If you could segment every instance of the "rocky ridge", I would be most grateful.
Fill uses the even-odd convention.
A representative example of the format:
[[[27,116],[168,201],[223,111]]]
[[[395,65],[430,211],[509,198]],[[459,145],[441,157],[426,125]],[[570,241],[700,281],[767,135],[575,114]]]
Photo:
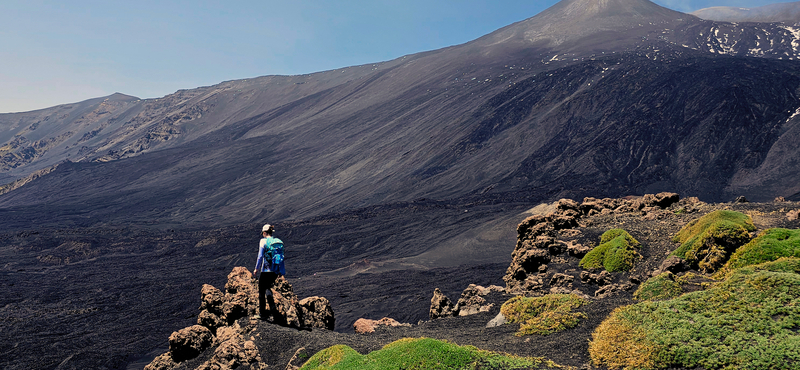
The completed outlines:
[[[213,355],[196,368],[198,369],[215,370],[248,366],[253,369],[263,369],[268,367],[262,361],[259,348],[255,343],[253,337],[247,337],[247,333],[253,331],[255,325],[260,319],[255,316],[258,310],[258,287],[249,270],[244,267],[235,267],[228,276],[224,294],[212,285],[204,284],[201,290],[201,304],[197,324],[172,333],[169,338],[169,352],[158,356],[144,369],[151,370],[160,370],[173,369],[181,363],[198,357],[205,351],[211,351]],[[279,277],[274,285],[273,293],[278,315],[268,318],[272,323],[304,330],[319,329],[333,330],[335,322],[334,313],[328,300],[323,297],[309,297],[298,300],[291,285],[283,277]]]
[[[535,207],[530,212],[535,213],[521,222],[517,228],[518,238],[511,263],[504,278],[507,287],[468,285],[455,305],[438,289],[434,290],[429,312],[430,321],[421,321],[416,324],[402,324],[391,318],[376,320],[361,319],[354,327],[357,334],[335,334],[326,330],[313,329],[306,331],[284,327],[243,317],[232,326],[236,331],[245,326],[262,359],[237,355],[229,358],[253,358],[253,363],[239,363],[254,369],[256,363],[294,367],[302,365],[302,358],[334,344],[346,344],[365,354],[399,338],[425,336],[474,345],[480,348],[526,356],[544,356],[564,365],[595,369],[589,360],[585,345],[590,334],[614,308],[636,302],[632,292],[648,278],[667,272],[676,281],[680,281],[685,292],[705,289],[714,281],[701,271],[669,253],[677,247],[671,237],[685,225],[714,210],[735,210],[749,215],[759,230],[775,227],[800,228],[800,204],[779,198],[772,203],[748,203],[744,199],[731,203],[709,204],[692,197],[681,199],[678,194],[665,192],[638,197],[614,198],[586,198],[581,202],[565,199]],[[549,335],[523,338],[513,335],[516,326],[508,323],[499,311],[500,305],[514,296],[542,297],[551,294],[574,294],[588,299],[590,303],[577,311],[586,316],[576,328]],[[634,268],[626,272],[610,272],[603,270],[584,270],[578,267],[579,257],[595,246],[597,236],[611,228],[626,229],[642,243]],[[211,330],[190,327],[184,330],[199,339],[189,341],[187,352],[196,352],[195,348],[205,347],[207,353],[174,367],[179,369],[196,367],[215,357],[208,349],[212,347]],[[224,299],[208,287],[203,287],[203,299],[218,307]],[[245,343],[236,348],[246,349]]]

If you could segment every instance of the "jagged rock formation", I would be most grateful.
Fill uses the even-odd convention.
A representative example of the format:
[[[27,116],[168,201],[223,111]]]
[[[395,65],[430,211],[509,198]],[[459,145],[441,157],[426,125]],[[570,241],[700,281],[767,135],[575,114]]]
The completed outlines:
[[[375,328],[379,326],[396,327],[409,327],[413,325],[406,323],[401,323],[394,319],[387,317],[385,317],[379,320],[374,320],[362,318],[358,319],[353,325],[355,333],[360,334],[366,334],[375,332]]]
[[[435,319],[443,317],[448,317],[453,315],[453,305],[449,298],[444,295],[438,287],[434,291],[429,312],[430,319]]]
[[[261,361],[258,348],[252,339],[246,339],[245,330],[241,327],[240,320],[249,317],[253,317],[258,310],[258,293],[257,282],[246,267],[235,267],[228,276],[224,294],[218,289],[205,283],[201,290],[201,304],[197,324],[175,332],[169,337],[170,350],[154,359],[145,369],[152,370],[163,370],[172,369],[180,363],[195,358],[208,349],[214,348],[213,355],[198,369],[213,370],[234,368],[243,365],[258,369],[266,366]],[[335,322],[334,314],[329,301],[323,297],[310,297],[298,300],[291,285],[281,276],[272,289],[279,317],[273,317],[274,322],[297,328],[333,330]],[[252,330],[252,323],[252,319],[246,323]]]
[[[494,285],[488,287],[484,287],[474,284],[470,284],[462,293],[455,306],[453,306],[450,300],[436,287],[430,306],[429,315],[431,319],[454,316],[467,316],[489,311],[494,307],[494,303],[488,303],[484,297],[493,293],[505,293],[505,289]]]
[[[517,226],[518,238],[517,243],[512,255],[512,261],[503,279],[509,292],[516,294],[541,294],[544,287],[549,285],[551,293],[569,293],[573,291],[574,276],[556,273],[551,276],[547,274],[550,261],[564,261],[568,258],[579,258],[587,253],[589,248],[573,241],[566,242],[558,239],[559,235],[571,235],[570,230],[581,225],[582,218],[597,215],[636,213],[647,219],[655,219],[664,216],[665,209],[680,201],[679,194],[664,192],[656,194],[647,194],[641,197],[628,199],[606,199],[585,198],[581,204],[569,199],[562,199],[558,201],[554,212],[544,215],[534,215],[527,218]],[[581,280],[587,283],[593,283],[605,287],[597,294],[607,294],[619,289],[629,289],[629,286],[620,287],[611,285],[608,273],[595,274],[584,271],[581,275]]]

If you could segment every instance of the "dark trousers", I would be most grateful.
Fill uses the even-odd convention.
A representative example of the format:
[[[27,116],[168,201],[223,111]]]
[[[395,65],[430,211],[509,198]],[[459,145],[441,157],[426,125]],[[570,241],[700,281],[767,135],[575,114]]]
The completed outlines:
[[[262,272],[260,275],[258,287],[259,289],[259,314],[264,314],[268,311],[266,311],[267,300],[269,301],[270,310],[274,316],[277,312],[272,294],[267,297],[265,297],[267,290],[272,288],[278,276],[278,274],[274,272]]]

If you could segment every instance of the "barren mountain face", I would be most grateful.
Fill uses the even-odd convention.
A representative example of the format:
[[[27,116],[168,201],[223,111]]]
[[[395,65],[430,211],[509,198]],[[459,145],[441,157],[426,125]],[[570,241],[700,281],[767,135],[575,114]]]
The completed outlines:
[[[83,294],[98,301],[103,325],[120,325],[102,333],[108,337],[141,321],[160,329],[108,358],[96,347],[85,363],[119,367],[127,356],[141,356],[163,344],[164,334],[183,324],[196,308],[196,293],[184,291],[222,277],[233,265],[251,265],[259,225],[268,222],[284,227],[276,232],[287,244],[287,261],[296,290],[304,290],[302,280],[317,275],[313,290],[331,286],[340,296],[328,297],[347,319],[372,312],[390,314],[396,301],[425,302],[436,285],[457,293],[466,271],[474,271],[475,283],[497,283],[511,258],[516,227],[527,209],[558,198],[615,197],[670,191],[712,202],[730,200],[741,194],[755,201],[800,197],[798,149],[800,96],[800,30],[788,23],[731,23],[707,20],[670,10],[645,0],[564,0],[542,13],[465,44],[377,63],[299,76],[267,76],[180,91],[162,98],[142,100],[121,94],[36,111],[0,115],[0,184],[0,247],[6,259],[1,271],[16,287],[35,287],[41,274],[54,274],[107,287],[77,286],[67,294],[52,286],[44,299],[22,293],[1,298],[0,307],[23,312],[44,302],[55,313],[84,309],[77,300]],[[165,302],[156,286],[174,295],[171,314],[155,318],[146,304],[131,305],[111,287],[127,285],[137,300]],[[379,298],[367,300],[348,295],[346,282],[357,274]],[[379,282],[387,276],[397,281],[412,271],[415,285],[382,289]],[[62,344],[65,349],[41,367],[53,367],[78,349]],[[104,280],[117,263],[131,271]],[[136,311],[124,322],[112,318],[128,307]],[[61,325],[73,325],[61,314],[47,316]],[[69,330],[89,333],[87,321]],[[49,341],[46,333],[23,346]],[[148,283],[126,284],[137,277]]]

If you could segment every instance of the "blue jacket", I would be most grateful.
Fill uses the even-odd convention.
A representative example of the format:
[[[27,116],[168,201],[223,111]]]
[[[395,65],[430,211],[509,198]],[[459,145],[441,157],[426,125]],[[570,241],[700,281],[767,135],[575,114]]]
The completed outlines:
[[[259,243],[259,250],[257,262],[255,270],[262,272],[274,272],[280,275],[285,275],[284,256],[284,252],[283,243],[280,239],[272,237],[268,237],[266,238],[262,238]],[[272,259],[264,258],[271,249],[272,253]]]

